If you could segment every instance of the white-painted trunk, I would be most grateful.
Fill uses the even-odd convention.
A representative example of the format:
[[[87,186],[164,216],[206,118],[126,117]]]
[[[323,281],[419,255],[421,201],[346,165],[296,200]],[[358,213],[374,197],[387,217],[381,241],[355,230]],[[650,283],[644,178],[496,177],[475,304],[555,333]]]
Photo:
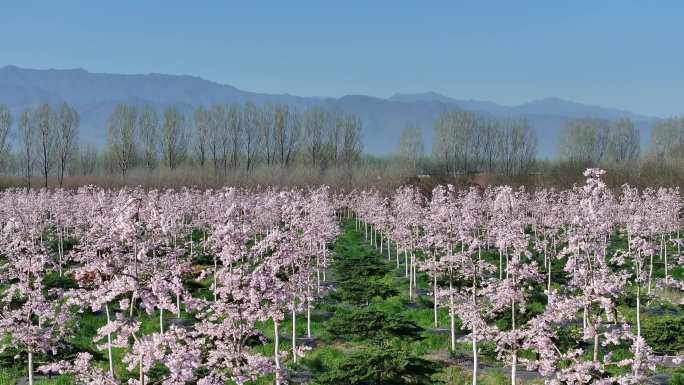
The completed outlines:
[[[307,338],[311,338],[311,305],[307,306]]]
[[[113,361],[112,344],[111,337],[111,333],[107,333],[107,348],[108,354],[109,368],[109,372],[111,377],[114,378]],[[107,319],[107,324],[111,323],[109,308],[108,309],[108,304],[105,304],[106,315]]]
[[[456,346],[455,323],[454,305],[453,290],[453,285],[450,279],[449,289],[450,287],[450,307],[449,311],[450,315],[450,327],[451,351],[455,351]]]
[[[275,377],[275,384],[280,385],[280,372],[279,374],[280,369],[279,348],[279,327],[278,323],[274,318],[274,356],[276,372]]]
[[[438,326],[438,304],[437,293],[438,289],[437,284],[437,276],[436,271],[433,278],[433,293],[434,303],[433,307],[434,315],[434,327],[437,328]]]
[[[296,345],[296,313],[294,309],[295,309],[295,303],[293,303],[292,318],[292,346],[293,362],[295,363],[297,362]]]
[[[33,377],[33,355],[32,351],[29,350],[28,355],[28,383],[29,385],[33,385],[34,384]]]
[[[472,384],[477,385],[478,365],[478,355],[477,346],[476,331],[474,328],[473,333],[472,343],[473,363]]]

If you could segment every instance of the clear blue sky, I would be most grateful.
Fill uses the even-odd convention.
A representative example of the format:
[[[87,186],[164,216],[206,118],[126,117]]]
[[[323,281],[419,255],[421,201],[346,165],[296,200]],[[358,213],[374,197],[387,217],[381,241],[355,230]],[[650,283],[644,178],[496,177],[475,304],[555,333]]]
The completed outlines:
[[[0,66],[9,64],[33,68],[83,68],[94,72],[191,74],[252,91],[317,96],[341,96],[347,94],[364,94],[385,97],[397,92],[420,92],[430,90],[458,98],[486,99],[509,105],[551,96],[661,116],[684,113],[684,2],[680,1],[434,1],[190,1],[51,1],[3,0],[0,6]]]

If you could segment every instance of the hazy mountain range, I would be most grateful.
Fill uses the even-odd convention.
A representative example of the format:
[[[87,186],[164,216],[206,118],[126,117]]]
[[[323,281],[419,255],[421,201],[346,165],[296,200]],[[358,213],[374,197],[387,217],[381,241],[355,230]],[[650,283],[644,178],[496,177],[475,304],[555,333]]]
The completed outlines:
[[[488,101],[455,99],[432,92],[405,94],[398,93],[388,98],[381,98],[362,95],[349,95],[338,98],[302,97],[285,94],[265,94],[246,91],[193,76],[156,74],[132,75],[92,73],[81,69],[65,70],[37,70],[8,66],[0,68],[0,104],[6,104],[16,114],[24,108],[44,102],[56,104],[66,101],[77,109],[81,116],[81,141],[104,144],[106,136],[105,120],[118,103],[141,105],[148,103],[160,109],[174,104],[187,113],[199,105],[253,101],[257,104],[284,103],[302,109],[315,105],[344,110],[360,117],[364,123],[363,137],[366,153],[385,154],[397,150],[401,129],[410,123],[422,125],[428,152],[433,139],[433,123],[440,112],[454,108],[469,110],[497,117],[526,117],[539,136],[539,157],[554,159],[560,127],[568,119],[588,116],[614,120],[623,117],[630,117],[640,129],[643,144],[649,143],[650,127],[659,118],[635,114],[628,111],[583,104],[556,98],[540,99],[516,106],[506,106]]]

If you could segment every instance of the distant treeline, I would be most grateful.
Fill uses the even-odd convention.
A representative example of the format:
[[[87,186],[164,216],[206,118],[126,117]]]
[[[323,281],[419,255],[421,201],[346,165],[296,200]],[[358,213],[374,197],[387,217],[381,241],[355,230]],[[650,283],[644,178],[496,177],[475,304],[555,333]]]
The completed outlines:
[[[104,173],[117,174],[124,179],[131,170],[164,168],[173,171],[180,167],[189,165],[203,169],[210,169],[217,179],[235,170],[249,171],[260,166],[285,168],[301,164],[317,169],[354,167],[362,155],[361,120],[352,115],[313,107],[304,111],[297,111],[285,105],[260,106],[250,103],[242,105],[215,105],[208,107],[199,107],[188,117],[173,106],[160,112],[149,106],[118,105],[108,119],[106,146],[101,150],[91,144],[78,144],[79,114],[66,103],[56,110],[47,104],[22,111],[16,125],[16,139],[13,149],[9,147],[13,120],[7,108],[0,105],[0,157],[5,160],[4,169],[15,175],[22,175],[29,186],[36,175],[42,176],[42,184],[47,185],[49,176],[57,175],[61,187],[64,174],[84,176]]]
[[[537,136],[525,118],[496,119],[461,110],[444,111],[434,123],[434,141],[431,154],[424,154],[422,127],[415,125],[405,126],[395,156],[374,157],[363,153],[361,120],[353,115],[316,106],[299,111],[286,105],[256,105],[252,103],[202,106],[187,114],[172,106],[160,111],[148,106],[118,105],[106,121],[106,145],[101,147],[79,141],[79,113],[66,103],[59,106],[43,104],[13,116],[7,107],[0,105],[0,173],[15,179],[9,183],[32,186],[63,185],[65,176],[117,178],[121,183],[146,183],[157,174],[173,185],[175,175],[185,175],[175,179],[176,183],[206,183],[215,184],[243,182],[252,178],[261,183],[269,183],[268,178],[279,178],[281,183],[298,174],[303,183],[313,183],[327,175],[326,183],[340,180],[342,174],[347,184],[363,184],[364,178],[395,184],[419,174],[446,177],[469,175],[489,175],[489,180],[515,178],[527,183],[529,175],[560,175],[563,171],[595,166],[623,170],[613,175],[626,175],[641,172],[666,175],[677,183],[684,160],[684,118],[673,118],[661,121],[653,126],[649,151],[642,149],[638,130],[630,119],[614,121],[592,118],[567,120],[558,141],[559,160],[541,161],[537,159]],[[386,182],[390,175],[398,181]]]
[[[421,128],[414,125],[407,126],[402,133],[399,152],[406,163],[429,173],[464,174],[483,173],[507,176],[517,176],[548,167],[550,162],[540,162],[537,157],[537,137],[527,121],[521,118],[499,119],[480,116],[471,112],[455,110],[441,113],[434,126],[434,141],[431,155],[425,156]],[[631,120],[626,118],[615,121],[595,118],[570,119],[562,127],[557,147],[558,159],[551,162],[563,167],[623,166],[645,161],[671,164],[673,160],[684,160],[684,116],[662,120],[652,127],[651,145],[649,151],[642,150],[639,131]]]

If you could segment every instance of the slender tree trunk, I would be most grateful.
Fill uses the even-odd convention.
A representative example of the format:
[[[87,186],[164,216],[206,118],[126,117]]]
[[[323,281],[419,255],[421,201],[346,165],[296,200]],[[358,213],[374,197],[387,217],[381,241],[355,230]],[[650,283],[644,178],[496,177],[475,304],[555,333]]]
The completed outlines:
[[[593,357],[593,361],[597,363],[598,363],[599,343],[599,334],[597,329],[596,324],[593,325],[594,331],[594,338]]]
[[[433,307],[434,315],[434,327],[437,328],[438,326],[438,310],[437,289],[438,291],[437,282],[437,273],[435,270],[433,280],[433,293],[434,303]]]
[[[511,383],[512,385],[516,385],[516,377],[517,357],[517,351],[514,351],[513,353],[511,371]]]
[[[668,279],[668,263],[667,244],[665,243],[663,248],[664,260],[664,268],[665,280],[667,283]]]
[[[548,273],[547,282],[547,297],[550,296],[551,276],[551,271],[552,267],[551,258],[549,257],[547,263],[548,261],[547,275]]]
[[[296,304],[294,300],[293,302],[292,317],[292,346],[293,362],[295,363],[297,362],[296,345],[296,317],[295,306]]]
[[[409,293],[409,301],[412,302],[413,300],[413,277],[414,279],[413,270],[413,251],[411,254],[409,270],[409,289],[408,287]]]
[[[62,277],[63,275],[63,236],[61,227],[60,226],[59,233],[58,245],[59,263],[59,276]]]
[[[139,355],[139,381],[141,385],[143,385],[145,384],[144,380],[143,363],[143,355],[141,352]]]
[[[307,305],[307,338],[311,339],[311,306],[309,305]]]
[[[473,362],[472,384],[477,385],[478,365],[478,358],[477,343],[476,332],[477,332],[476,328],[473,328],[472,346]]]
[[[452,279],[450,278],[449,286],[450,290],[450,307],[449,311],[450,315],[450,327],[451,351],[455,351],[456,346],[455,323],[454,304]]]
[[[28,384],[30,385],[34,385],[33,376],[33,354],[31,350],[29,350],[28,353]]]
[[[214,265],[213,284],[214,298],[214,302],[218,301],[217,300],[217,257],[215,254],[213,258]]]
[[[514,341],[513,351],[512,363],[511,368],[511,384],[516,385],[516,378],[517,356],[517,342]],[[515,305],[515,298],[512,301],[512,308],[511,312],[512,318],[512,330],[515,331],[516,329]]]
[[[637,286],[636,307],[636,312],[637,332],[637,337],[641,337],[641,326],[640,307],[641,309],[640,296],[641,291],[640,287],[640,283],[637,282]]]
[[[311,339],[311,304],[310,297],[311,299],[310,290],[310,285],[307,285],[307,298],[306,302],[307,306],[307,338]]]
[[[108,353],[109,371],[111,377],[114,378],[113,361],[112,346],[111,337],[111,333],[107,333],[107,349]],[[107,325],[111,322],[109,309],[108,304],[105,304],[106,315],[107,319]]]
[[[648,281],[647,294],[650,295],[651,293],[652,282],[653,266],[653,253],[651,253],[649,261],[649,266]]]
[[[275,375],[275,381],[276,385],[280,385],[280,370],[279,347],[279,324],[275,319],[273,320],[274,324],[274,356],[276,372]]]

